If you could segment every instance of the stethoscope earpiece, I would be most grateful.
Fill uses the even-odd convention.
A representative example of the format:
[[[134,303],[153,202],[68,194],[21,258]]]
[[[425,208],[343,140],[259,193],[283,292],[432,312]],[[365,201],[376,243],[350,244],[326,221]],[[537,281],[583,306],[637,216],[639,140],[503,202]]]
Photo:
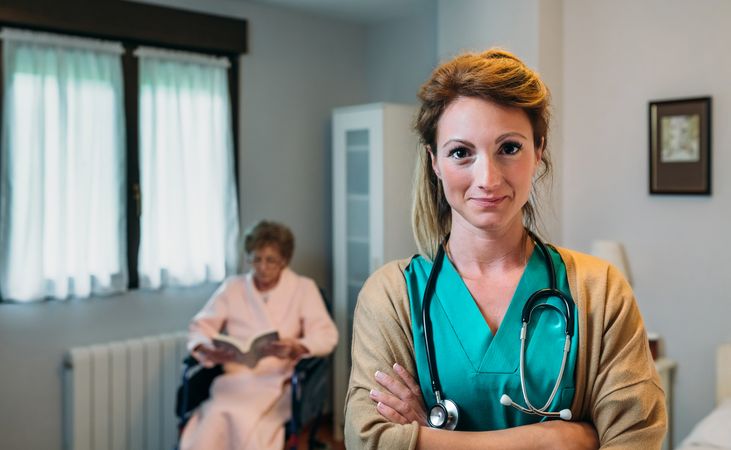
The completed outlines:
[[[500,403],[504,406],[511,406],[513,403],[512,399],[507,394],[503,394],[500,399]]]
[[[500,403],[504,406],[509,407],[511,406],[517,409],[526,414],[537,415],[556,418],[557,417],[565,421],[571,420],[572,416],[572,412],[568,409],[563,409],[557,413],[539,410],[531,407],[531,409],[525,408],[518,404],[514,402],[508,394],[503,394],[500,398]]]

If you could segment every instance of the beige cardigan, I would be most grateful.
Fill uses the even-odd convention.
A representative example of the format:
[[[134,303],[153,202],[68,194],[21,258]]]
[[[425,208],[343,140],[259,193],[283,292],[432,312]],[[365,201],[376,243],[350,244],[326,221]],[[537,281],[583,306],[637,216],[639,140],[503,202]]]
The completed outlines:
[[[667,420],[664,394],[651,356],[642,319],[630,287],[616,268],[594,257],[565,249],[558,248],[565,265],[570,289],[579,311],[579,348],[576,365],[576,389],[572,407],[574,420],[591,421],[597,430],[602,448],[641,449],[660,449],[666,430]],[[353,325],[352,366],[345,411],[345,436],[347,449],[415,449],[419,430],[417,422],[405,425],[391,424],[379,414],[369,396],[370,389],[377,387],[374,377],[375,370],[388,371],[396,361],[412,374],[416,373],[409,301],[403,272],[410,260],[401,260],[387,264],[368,279],[359,295]]]

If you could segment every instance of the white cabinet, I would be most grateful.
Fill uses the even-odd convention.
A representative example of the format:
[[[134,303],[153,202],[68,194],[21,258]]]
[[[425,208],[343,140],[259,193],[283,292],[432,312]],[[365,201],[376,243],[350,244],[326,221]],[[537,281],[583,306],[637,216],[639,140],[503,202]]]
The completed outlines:
[[[340,335],[340,341],[335,353],[334,374],[334,416],[335,438],[341,440],[344,421],[343,407],[350,373],[351,357],[352,320],[358,293],[363,283],[371,273],[385,262],[412,256],[417,251],[410,228],[411,187],[417,152],[417,137],[412,128],[416,110],[411,106],[379,103],[334,109],[332,131],[333,163],[333,297],[334,315]]]

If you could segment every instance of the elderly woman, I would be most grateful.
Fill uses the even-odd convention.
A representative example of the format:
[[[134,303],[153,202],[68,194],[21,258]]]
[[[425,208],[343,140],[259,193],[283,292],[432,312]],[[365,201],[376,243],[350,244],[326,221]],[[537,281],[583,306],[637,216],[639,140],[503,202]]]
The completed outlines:
[[[278,223],[261,221],[248,230],[245,237],[245,252],[251,269],[248,273],[227,279],[197,315],[191,321],[188,347],[196,358],[205,365],[224,364],[224,373],[212,383],[210,399],[202,404],[186,426],[181,437],[180,449],[282,449],[284,442],[284,425],[291,415],[291,408],[288,381],[298,360],[303,357],[327,355],[334,349],[338,338],[337,330],[326,309],[318,288],[313,280],[297,274],[288,267],[294,248],[294,239],[290,229]],[[280,339],[265,349],[265,355],[253,368],[233,361],[233,355],[212,345],[212,337],[223,330],[229,335],[243,341],[264,331],[273,329],[278,331]]]

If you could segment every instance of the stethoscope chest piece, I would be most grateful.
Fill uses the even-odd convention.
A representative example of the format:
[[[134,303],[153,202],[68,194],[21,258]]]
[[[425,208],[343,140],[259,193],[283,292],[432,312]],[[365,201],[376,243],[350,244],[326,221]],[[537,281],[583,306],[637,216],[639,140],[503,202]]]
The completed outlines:
[[[428,419],[429,425],[433,428],[438,428],[452,431],[456,428],[459,416],[459,411],[456,403],[449,399],[445,399],[437,402],[430,410]]]

